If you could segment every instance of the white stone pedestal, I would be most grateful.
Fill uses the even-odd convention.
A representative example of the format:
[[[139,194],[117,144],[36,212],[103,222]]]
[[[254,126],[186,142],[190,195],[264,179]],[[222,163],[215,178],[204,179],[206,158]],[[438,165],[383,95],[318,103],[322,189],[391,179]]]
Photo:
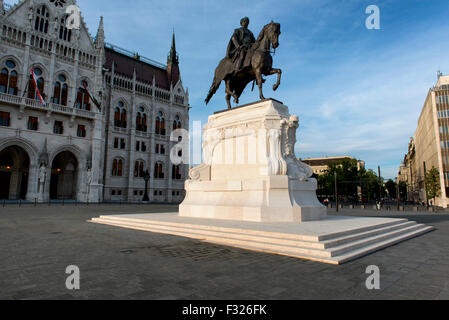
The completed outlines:
[[[294,150],[299,117],[290,115],[287,107],[275,100],[269,99],[212,115],[204,128],[203,139],[203,164],[190,170],[190,180],[186,181],[186,198],[180,206],[179,216],[188,217],[261,222],[302,222],[326,219],[328,210],[320,204],[316,196],[317,182],[312,177],[312,169],[297,159]]]

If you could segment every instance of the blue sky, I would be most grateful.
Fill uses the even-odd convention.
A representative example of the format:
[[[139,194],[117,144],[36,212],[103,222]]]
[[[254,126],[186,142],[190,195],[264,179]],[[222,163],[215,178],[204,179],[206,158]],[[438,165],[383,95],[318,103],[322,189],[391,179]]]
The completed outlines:
[[[107,41],[163,63],[169,51],[172,31],[175,30],[183,83],[190,90],[191,120],[207,121],[207,116],[225,107],[223,86],[206,108],[204,100],[211,83],[215,67],[224,55],[229,38],[243,16],[251,18],[250,28],[256,36],[264,25],[273,20],[281,24],[282,32],[273,65],[283,70],[282,84],[276,93],[270,89],[276,80],[275,76],[268,78],[265,88],[265,96],[283,101],[300,119],[296,152],[300,158],[342,155],[349,155],[366,161],[367,167],[375,169],[380,164],[383,176],[390,178],[396,175],[399,164],[407,150],[409,139],[414,133],[419,115],[429,88],[435,84],[437,70],[449,75],[449,4],[443,0],[393,0],[383,1],[369,0],[250,0],[189,0],[137,0],[129,1],[107,0],[79,0],[78,3],[90,32],[95,35],[100,16],[104,16]],[[381,30],[367,30],[365,8],[372,4],[379,6],[381,15]],[[249,85],[241,99],[242,104],[258,100],[257,92],[251,92]]]

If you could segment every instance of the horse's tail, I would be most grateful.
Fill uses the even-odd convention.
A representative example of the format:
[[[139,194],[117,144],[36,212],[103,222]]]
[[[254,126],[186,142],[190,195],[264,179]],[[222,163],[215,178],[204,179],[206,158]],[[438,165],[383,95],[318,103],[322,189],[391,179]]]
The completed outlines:
[[[207,105],[210,101],[213,96],[217,91],[220,86],[221,80],[217,79],[217,77],[214,77],[214,79],[209,91],[209,92],[205,100],[206,104]]]

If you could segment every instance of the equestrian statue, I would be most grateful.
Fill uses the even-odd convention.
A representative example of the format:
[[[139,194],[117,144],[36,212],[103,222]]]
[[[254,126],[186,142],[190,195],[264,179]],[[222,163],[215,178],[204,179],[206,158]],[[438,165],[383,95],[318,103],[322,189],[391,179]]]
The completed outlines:
[[[235,103],[239,104],[239,99],[247,84],[253,81],[253,90],[255,81],[259,88],[259,95],[261,100],[265,99],[263,95],[262,87],[264,82],[263,76],[278,74],[277,83],[272,87],[275,92],[280,84],[282,70],[272,68],[273,60],[271,54],[271,49],[275,50],[279,46],[280,24],[272,22],[264,26],[256,41],[253,34],[248,28],[249,22],[249,18],[245,17],[240,22],[241,28],[235,30],[227,48],[226,57],[222,59],[215,71],[215,76],[206,100],[206,106],[218,89],[222,81],[225,81],[226,87],[226,98],[228,109],[232,109],[230,100],[232,96]]]

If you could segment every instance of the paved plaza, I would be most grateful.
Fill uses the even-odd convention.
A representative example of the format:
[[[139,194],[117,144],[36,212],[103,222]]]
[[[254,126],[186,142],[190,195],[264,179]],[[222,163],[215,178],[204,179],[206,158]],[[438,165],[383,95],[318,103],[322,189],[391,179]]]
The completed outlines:
[[[434,226],[437,230],[340,266],[336,266],[275,255],[221,246],[175,236],[145,232],[87,223],[93,217],[109,214],[172,212],[177,210],[176,206],[112,205],[43,205],[39,206],[7,204],[4,208],[0,207],[0,299],[264,299],[449,299],[449,214],[443,213],[433,214],[426,212],[387,212],[343,210],[340,215],[355,215],[401,217]],[[68,265],[78,265],[81,275],[80,290],[70,291],[65,287],[66,277],[65,270]],[[365,284],[368,275],[364,272],[369,265],[377,265],[380,269],[380,290],[367,290]]]

